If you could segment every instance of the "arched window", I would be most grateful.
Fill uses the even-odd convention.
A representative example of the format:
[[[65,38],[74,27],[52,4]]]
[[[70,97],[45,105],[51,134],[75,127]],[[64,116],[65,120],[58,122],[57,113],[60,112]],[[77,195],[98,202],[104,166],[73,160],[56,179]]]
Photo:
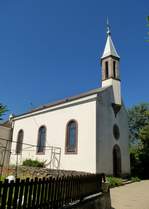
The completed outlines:
[[[109,70],[108,61],[106,61],[105,64],[105,79],[108,79],[109,75]]]
[[[41,126],[39,129],[38,134],[38,138],[37,149],[37,153],[42,153],[43,154],[45,150],[46,135],[46,127],[45,126]]]
[[[19,130],[17,139],[16,150],[16,154],[21,154],[22,150],[22,146],[24,134],[23,130]]]
[[[78,126],[76,121],[74,120],[72,120],[68,122],[66,129],[66,143],[65,152],[68,153],[72,153],[76,154],[77,152],[77,146],[78,130]]]
[[[116,78],[116,61],[113,61],[113,77]]]

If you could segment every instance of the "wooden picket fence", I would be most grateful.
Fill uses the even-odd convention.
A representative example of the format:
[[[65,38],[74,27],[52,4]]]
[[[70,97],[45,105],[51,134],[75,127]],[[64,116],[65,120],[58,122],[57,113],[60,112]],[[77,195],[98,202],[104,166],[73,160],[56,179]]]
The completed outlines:
[[[24,180],[16,179],[16,181],[11,181],[9,184],[8,180],[3,181],[5,182],[0,182],[0,209],[34,209],[32,208],[40,209],[57,209],[69,204],[77,200],[81,200],[85,197],[101,192],[101,187],[102,181],[104,174],[88,174],[90,175],[76,176],[68,176],[53,178],[52,177],[47,179],[43,178],[44,179],[28,179]]]

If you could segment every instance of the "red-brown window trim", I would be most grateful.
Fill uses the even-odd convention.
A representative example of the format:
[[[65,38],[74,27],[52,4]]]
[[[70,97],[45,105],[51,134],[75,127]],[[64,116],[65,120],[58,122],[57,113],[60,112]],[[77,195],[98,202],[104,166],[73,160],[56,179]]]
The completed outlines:
[[[78,122],[74,119],[72,119],[68,121],[66,125],[66,136],[65,139],[66,137],[65,142],[65,154],[77,154],[78,152]],[[75,122],[76,127],[75,142],[75,151],[68,151],[68,142],[69,136],[68,127],[71,122]]]
[[[47,129],[45,125],[41,125],[38,130],[37,144],[36,153],[38,155],[44,155],[45,153],[46,140],[47,136]],[[38,152],[39,136],[39,132],[42,127],[46,128],[45,129],[45,144],[42,152]]]

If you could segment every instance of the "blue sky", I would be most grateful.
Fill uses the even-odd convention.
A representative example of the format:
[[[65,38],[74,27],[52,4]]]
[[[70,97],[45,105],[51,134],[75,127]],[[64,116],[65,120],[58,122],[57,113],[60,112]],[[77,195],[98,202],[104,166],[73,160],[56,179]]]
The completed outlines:
[[[10,113],[19,114],[41,105],[60,99],[78,94],[101,86],[101,72],[100,59],[105,45],[106,37],[106,18],[108,15],[112,32],[112,38],[116,48],[121,58],[121,69],[122,91],[123,98],[126,105],[128,107],[141,102],[149,102],[149,42],[145,41],[147,37],[147,25],[146,18],[149,14],[149,2],[144,0],[139,1],[133,0],[127,0],[123,1],[117,0],[112,1],[88,0],[21,0],[6,0],[0,2],[0,97],[0,101],[8,106],[9,111],[4,118],[6,119]]]

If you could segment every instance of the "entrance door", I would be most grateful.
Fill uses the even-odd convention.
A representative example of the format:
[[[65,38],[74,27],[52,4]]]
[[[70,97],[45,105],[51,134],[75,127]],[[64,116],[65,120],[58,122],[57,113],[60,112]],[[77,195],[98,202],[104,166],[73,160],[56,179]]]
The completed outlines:
[[[113,175],[116,177],[120,177],[121,175],[121,154],[120,149],[118,145],[115,145],[113,149]]]

